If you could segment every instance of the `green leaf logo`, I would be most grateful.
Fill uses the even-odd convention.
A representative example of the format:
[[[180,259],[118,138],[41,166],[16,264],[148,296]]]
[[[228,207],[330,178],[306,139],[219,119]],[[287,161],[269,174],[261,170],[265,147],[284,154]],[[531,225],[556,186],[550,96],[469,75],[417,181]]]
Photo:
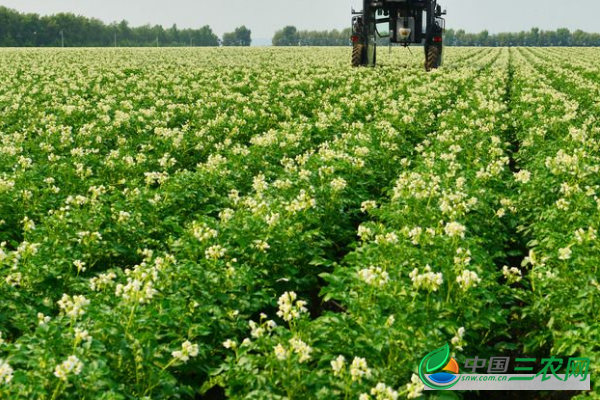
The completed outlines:
[[[424,358],[427,359],[426,368],[426,372],[429,374],[441,369],[447,364],[450,358],[450,349],[448,343],[442,347],[433,351]]]
[[[419,376],[424,384],[429,387],[436,390],[445,390],[452,387],[458,383],[459,379],[454,379],[454,381],[446,384],[441,384],[431,380],[425,375],[434,375],[438,372],[442,372],[442,369],[448,364],[451,359],[450,348],[448,344],[447,344],[442,347],[433,351],[428,354],[421,360],[418,371]]]

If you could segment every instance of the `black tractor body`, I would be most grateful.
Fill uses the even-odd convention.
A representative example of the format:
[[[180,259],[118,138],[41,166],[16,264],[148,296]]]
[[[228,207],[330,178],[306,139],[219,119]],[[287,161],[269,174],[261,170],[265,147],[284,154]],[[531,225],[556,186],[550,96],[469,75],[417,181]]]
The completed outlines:
[[[352,35],[351,39],[353,44],[352,59],[352,66],[374,66],[376,62],[376,47],[378,38],[387,37],[391,42],[407,46],[414,44],[423,45],[425,52],[425,68],[429,70],[437,68],[442,64],[443,40],[443,34],[446,23],[442,16],[446,14],[436,0],[363,0],[363,10],[359,12],[353,11],[352,24]],[[380,33],[380,26],[388,31]]]

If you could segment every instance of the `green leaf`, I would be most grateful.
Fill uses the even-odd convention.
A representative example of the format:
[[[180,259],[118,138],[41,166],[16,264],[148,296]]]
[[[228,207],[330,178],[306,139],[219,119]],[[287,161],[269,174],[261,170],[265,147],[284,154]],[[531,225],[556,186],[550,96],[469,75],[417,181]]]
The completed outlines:
[[[440,369],[445,366],[448,362],[450,355],[450,349],[447,343],[446,345],[432,352],[427,355],[428,360],[426,365],[426,369],[427,373],[431,373]]]

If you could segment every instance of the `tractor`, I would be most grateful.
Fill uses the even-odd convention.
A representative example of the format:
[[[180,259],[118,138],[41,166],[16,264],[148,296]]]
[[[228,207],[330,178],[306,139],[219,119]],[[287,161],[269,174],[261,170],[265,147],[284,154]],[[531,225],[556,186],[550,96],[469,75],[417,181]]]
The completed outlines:
[[[375,66],[376,62],[377,38],[389,38],[390,43],[396,43],[407,47],[412,44],[423,44],[425,53],[425,69],[429,71],[442,65],[443,33],[445,26],[444,16],[447,11],[442,11],[441,6],[437,4],[437,0],[363,0],[363,10],[359,12],[352,10],[352,66]],[[380,33],[378,28],[381,24],[389,26],[388,32]]]

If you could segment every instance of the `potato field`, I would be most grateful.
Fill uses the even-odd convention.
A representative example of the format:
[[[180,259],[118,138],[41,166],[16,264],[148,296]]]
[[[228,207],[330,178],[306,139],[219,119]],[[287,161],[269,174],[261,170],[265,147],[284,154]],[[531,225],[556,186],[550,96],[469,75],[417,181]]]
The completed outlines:
[[[0,49],[0,399],[133,399],[376,400],[413,399],[475,399],[484,394],[426,391],[416,372],[423,355],[447,343],[460,366],[467,357],[590,357],[591,392],[532,394],[526,399],[600,399],[600,59],[600,50],[589,48],[445,48],[443,68],[425,73],[422,49],[379,49],[377,68],[350,68],[350,48],[240,49]]]

